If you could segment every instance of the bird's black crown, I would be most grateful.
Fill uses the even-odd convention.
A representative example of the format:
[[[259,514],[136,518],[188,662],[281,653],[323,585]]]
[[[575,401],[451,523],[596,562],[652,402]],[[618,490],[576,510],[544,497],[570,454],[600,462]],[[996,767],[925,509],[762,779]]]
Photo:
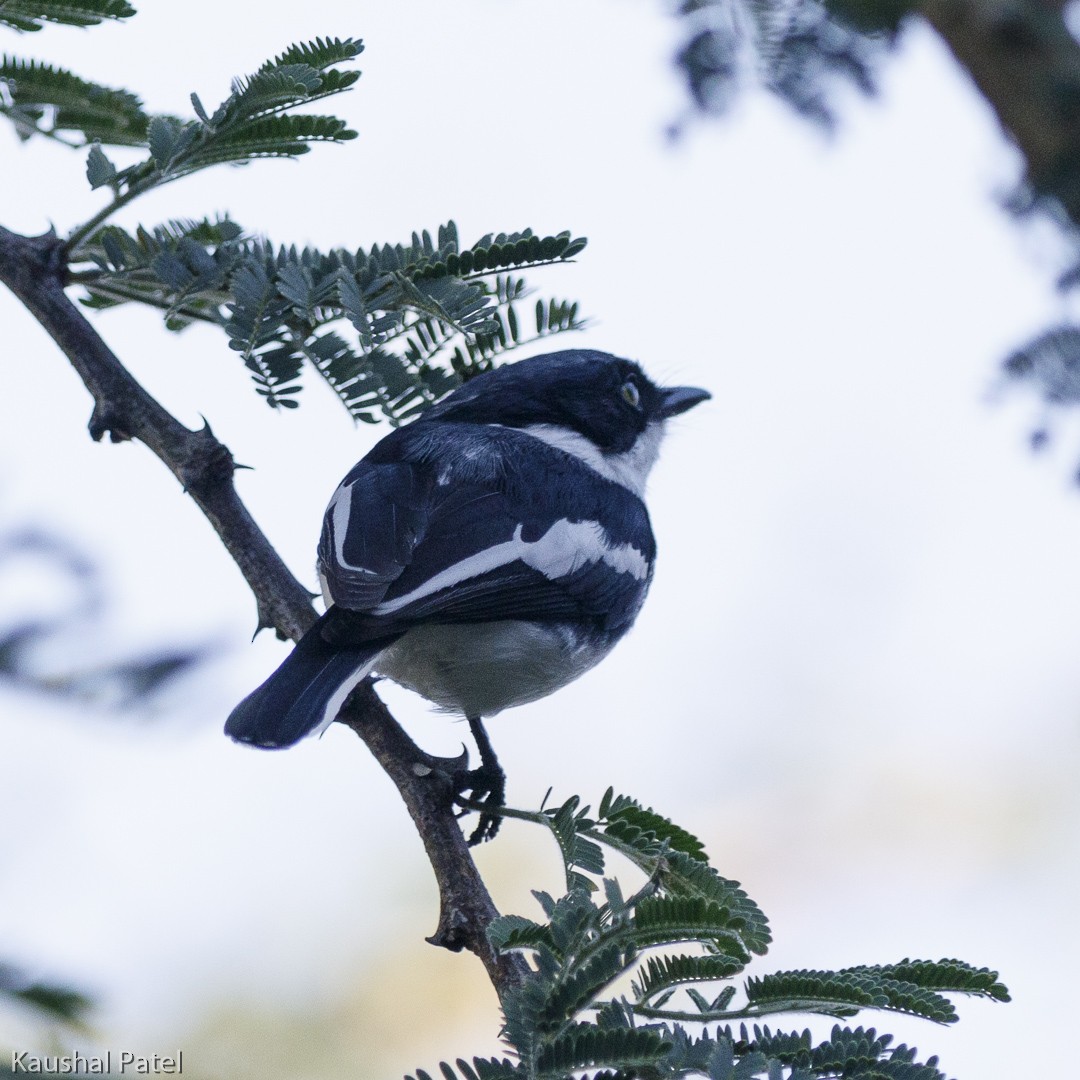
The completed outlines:
[[[649,423],[663,420],[709,397],[706,391],[685,387],[662,389],[652,382],[636,362],[599,351],[574,349],[537,356],[482,373],[423,414],[420,419],[509,426],[552,425],[571,429],[587,438],[606,453],[620,453],[630,449]]]

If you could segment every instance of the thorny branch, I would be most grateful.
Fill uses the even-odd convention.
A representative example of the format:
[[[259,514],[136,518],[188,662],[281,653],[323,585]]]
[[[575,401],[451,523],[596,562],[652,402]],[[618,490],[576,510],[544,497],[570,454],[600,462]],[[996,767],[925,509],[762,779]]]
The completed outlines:
[[[280,637],[297,640],[317,618],[307,591],[293,576],[254,521],[234,489],[232,456],[207,426],[193,431],[181,424],[135,380],[64,291],[66,280],[66,245],[52,233],[36,237],[20,236],[0,226],[0,282],[6,285],[53,338],[88,388],[94,403],[88,430],[96,441],[108,434],[113,442],[139,439],[171,470],[208,519],[256,596],[260,627],[275,628]],[[479,957],[500,996],[528,971],[522,957],[497,957],[486,937],[486,927],[499,914],[478,872],[454,814],[449,773],[461,763],[433,757],[423,752],[400,727],[368,684],[363,684],[349,697],[339,719],[356,732],[398,788],[419,833],[436,876],[440,894],[440,921],[429,942],[456,951],[468,949]]]

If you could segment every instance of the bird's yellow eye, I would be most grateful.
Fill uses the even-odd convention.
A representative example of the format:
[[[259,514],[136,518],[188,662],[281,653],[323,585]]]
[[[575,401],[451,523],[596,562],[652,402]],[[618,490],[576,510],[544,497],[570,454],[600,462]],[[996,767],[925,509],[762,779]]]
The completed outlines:
[[[633,381],[627,381],[622,385],[621,392],[624,400],[634,408],[640,407],[640,393],[636,385]]]

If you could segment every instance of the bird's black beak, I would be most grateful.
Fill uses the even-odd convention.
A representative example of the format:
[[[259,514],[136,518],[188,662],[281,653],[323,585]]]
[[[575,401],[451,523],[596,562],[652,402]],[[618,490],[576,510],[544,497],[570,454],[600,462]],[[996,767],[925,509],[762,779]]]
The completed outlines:
[[[666,419],[684,413],[694,406],[711,398],[710,392],[700,388],[686,386],[675,387],[661,389],[662,401],[660,412],[661,418]]]

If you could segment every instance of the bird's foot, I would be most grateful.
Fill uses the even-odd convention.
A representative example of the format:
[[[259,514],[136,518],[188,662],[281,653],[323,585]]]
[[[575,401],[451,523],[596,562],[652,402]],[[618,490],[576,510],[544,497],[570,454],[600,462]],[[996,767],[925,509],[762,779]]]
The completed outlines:
[[[481,764],[479,768],[461,771],[454,779],[454,798],[459,799],[466,791],[470,794],[469,802],[475,805],[464,807],[459,817],[478,808],[479,821],[467,841],[470,847],[495,838],[501,823],[501,816],[498,812],[505,804],[506,778],[480,720],[469,718],[468,722],[480,752]]]
[[[470,805],[463,808],[457,816],[461,817],[475,810],[479,812],[479,819],[467,842],[469,846],[475,846],[496,836],[501,823],[501,816],[498,812],[505,804],[505,774],[497,762],[494,767],[483,765],[476,769],[464,771],[455,778],[455,796],[456,800],[468,791]]]

